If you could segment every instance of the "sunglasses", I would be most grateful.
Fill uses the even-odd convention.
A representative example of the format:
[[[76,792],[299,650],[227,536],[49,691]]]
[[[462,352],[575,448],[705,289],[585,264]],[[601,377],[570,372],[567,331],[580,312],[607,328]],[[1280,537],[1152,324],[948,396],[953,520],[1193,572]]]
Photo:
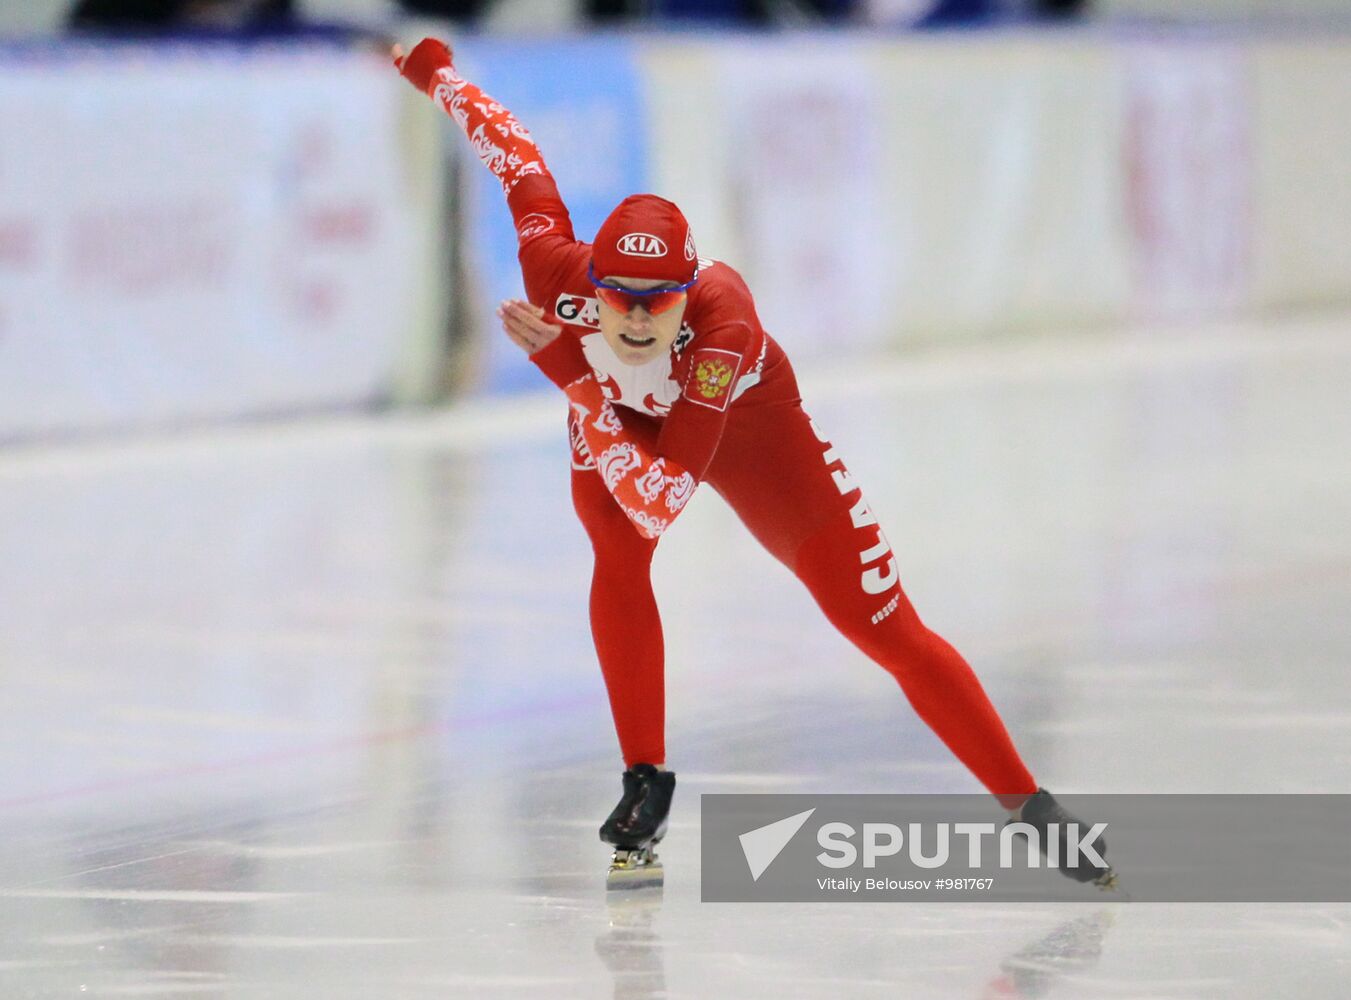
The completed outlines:
[[[588,263],[588,277],[597,290],[597,297],[608,306],[617,311],[626,314],[636,307],[642,307],[655,316],[670,310],[684,300],[686,291],[698,280],[697,272],[691,280],[679,286],[658,288],[649,290],[633,290],[606,282],[595,275],[593,265]]]

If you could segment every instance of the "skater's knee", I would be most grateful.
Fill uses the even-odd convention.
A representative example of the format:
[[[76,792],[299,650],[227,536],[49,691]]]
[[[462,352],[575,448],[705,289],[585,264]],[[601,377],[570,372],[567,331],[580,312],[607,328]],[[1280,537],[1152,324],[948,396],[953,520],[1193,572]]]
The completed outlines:
[[[609,497],[604,508],[578,508],[579,517],[588,537],[597,562],[646,565],[650,562],[658,540],[642,536],[614,502]]]
[[[873,655],[877,651],[889,651],[897,654],[906,653],[922,659],[930,643],[930,632],[921,621],[903,592],[897,587],[890,596],[885,595],[881,598],[862,600],[855,594],[847,594],[847,599],[821,603],[828,617],[835,627],[853,642]]]
[[[643,538],[626,522],[616,530],[599,532],[591,535],[592,548],[597,567],[621,571],[639,568],[645,571],[650,566],[657,540]]]
[[[866,654],[891,674],[904,687],[915,680],[932,683],[941,678],[947,658],[945,652],[948,647],[944,641],[915,618],[903,619],[866,624],[851,637]]]

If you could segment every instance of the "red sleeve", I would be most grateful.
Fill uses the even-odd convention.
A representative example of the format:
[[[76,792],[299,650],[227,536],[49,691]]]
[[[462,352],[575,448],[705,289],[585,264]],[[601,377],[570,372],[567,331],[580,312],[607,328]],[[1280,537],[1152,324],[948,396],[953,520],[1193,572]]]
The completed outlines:
[[[736,395],[739,382],[756,363],[763,338],[749,323],[737,321],[719,327],[691,344],[687,369],[681,381],[682,391],[663,423],[657,444],[658,450],[702,480],[721,440],[731,404]]]
[[[740,393],[758,381],[767,339],[755,310],[753,297],[740,276],[723,264],[716,264],[700,279],[708,282],[694,314],[687,316],[690,323],[702,332],[687,348],[675,371],[682,390],[664,422],[656,445],[659,451],[701,480],[719,445],[731,406]]]
[[[519,244],[518,254],[528,301],[548,307],[546,299],[550,289],[558,288],[577,267],[577,252],[583,245],[575,241],[568,212],[558,192],[553,178],[547,174],[524,177],[507,197],[516,226]]]
[[[661,535],[685,506],[712,459],[722,435],[737,381],[754,359],[749,349],[750,327],[742,323],[700,338],[700,346],[693,352],[681,395],[666,418],[653,455],[625,427],[622,419],[605,396],[576,339],[565,333],[530,358],[567,394],[576,425],[607,489],[640,534],[651,539]]]
[[[530,134],[508,109],[458,74],[453,66],[444,66],[432,74],[427,93],[459,124],[482,163],[501,181],[518,235],[520,259],[527,286],[527,297],[536,302],[539,290],[555,280],[571,261],[569,253],[576,245],[569,213],[539,150]]]

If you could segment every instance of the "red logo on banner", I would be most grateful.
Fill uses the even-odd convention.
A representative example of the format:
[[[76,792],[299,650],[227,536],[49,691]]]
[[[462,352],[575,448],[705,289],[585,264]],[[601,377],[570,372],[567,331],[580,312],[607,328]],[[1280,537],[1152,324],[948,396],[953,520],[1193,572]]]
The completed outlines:
[[[729,405],[736,376],[742,361],[742,355],[732,351],[710,348],[703,348],[694,352],[685,385],[684,397],[691,402],[722,411]]]

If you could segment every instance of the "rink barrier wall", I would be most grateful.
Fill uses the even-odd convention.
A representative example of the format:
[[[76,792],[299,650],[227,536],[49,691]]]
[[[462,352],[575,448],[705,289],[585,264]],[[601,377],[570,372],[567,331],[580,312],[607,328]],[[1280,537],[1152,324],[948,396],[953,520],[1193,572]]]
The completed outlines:
[[[764,41],[649,46],[645,52],[653,104],[655,186],[686,208],[702,254],[731,262],[747,276],[767,328],[798,358],[881,347],[923,336],[942,338],[1047,325],[1080,326],[1118,319],[1128,283],[1117,199],[1120,172],[1102,124],[1119,117],[1120,87],[1110,74],[1111,52],[1088,42],[1053,46],[1039,40],[926,39],[874,41],[845,37],[828,44]]]
[[[91,45],[86,43],[0,49],[0,441],[171,426],[429,397],[441,344],[437,303],[446,292],[438,259],[444,179],[437,141],[440,118],[392,75],[383,56],[321,44],[292,46],[203,43]]]
[[[613,170],[613,125],[601,116],[601,153],[577,140],[575,114],[562,131],[546,111],[540,144],[571,205],[578,184],[593,201],[575,218],[578,237],[589,239],[609,203],[634,190],[651,190],[677,201],[691,221],[700,255],[728,261],[747,276],[765,326],[800,361],[921,344],[1193,321],[1244,319],[1351,304],[1351,185],[1345,184],[1351,126],[1334,95],[1351,92],[1351,35],[1322,38],[1151,29],[1125,33],[760,36],[638,36],[605,43],[632,48],[636,72],[611,49],[589,74],[557,73],[548,101],[567,107],[573,87],[641,95],[646,140],[621,178]],[[497,295],[521,293],[505,248],[483,250],[508,224],[494,193],[479,186],[467,241],[476,269],[467,287],[485,288],[484,274],[507,275]],[[477,79],[532,124],[530,114],[505,95],[521,91],[498,46]],[[492,391],[542,385],[528,369],[514,379],[501,347],[476,383]],[[530,50],[542,62],[566,58],[571,42]],[[500,341],[484,305],[472,334]]]
[[[679,202],[692,222],[699,254],[728,261],[747,275],[766,326],[800,363],[913,345],[1061,330],[1133,328],[1152,320],[1245,318],[1351,304],[1351,124],[1337,98],[1351,91],[1351,38],[1149,33],[959,34],[908,36],[637,36],[465,42],[462,67],[532,128],[570,206],[578,237],[589,240],[610,206],[632,191],[652,190]],[[84,46],[0,52],[0,441],[436,399],[448,383],[494,393],[547,388],[495,329],[491,306],[522,291],[503,197],[452,124],[393,76],[382,57],[328,46]]]
[[[767,327],[796,357],[829,356],[843,350],[1064,329],[1108,328],[1159,320],[1211,320],[1351,303],[1351,186],[1346,183],[1351,124],[1334,95],[1351,93],[1351,38],[1266,40],[1236,35],[1169,35],[1154,32],[1122,37],[1090,35],[940,35],[881,40],[843,36],[825,42],[773,39],[649,41],[642,48],[649,93],[654,188],[681,204],[693,225],[701,254],[732,261],[748,277]]]

